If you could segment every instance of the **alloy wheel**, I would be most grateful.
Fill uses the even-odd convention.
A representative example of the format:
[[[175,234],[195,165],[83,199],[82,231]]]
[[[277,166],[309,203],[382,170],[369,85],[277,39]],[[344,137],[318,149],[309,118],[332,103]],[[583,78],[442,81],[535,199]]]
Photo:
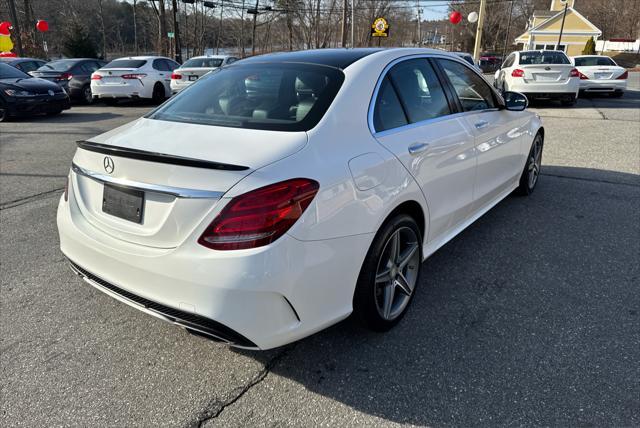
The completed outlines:
[[[83,91],[83,95],[85,102],[85,103],[90,104],[94,101],[93,100],[91,89],[90,86],[86,86]]]
[[[420,261],[419,241],[415,232],[410,227],[402,227],[394,231],[386,242],[377,265],[374,290],[376,306],[381,317],[389,321],[393,320],[402,314],[409,302],[415,288],[418,276],[418,268]]]
[[[530,189],[533,189],[537,181],[540,171],[541,167],[542,145],[540,138],[536,138],[529,157],[528,164],[528,184]]]

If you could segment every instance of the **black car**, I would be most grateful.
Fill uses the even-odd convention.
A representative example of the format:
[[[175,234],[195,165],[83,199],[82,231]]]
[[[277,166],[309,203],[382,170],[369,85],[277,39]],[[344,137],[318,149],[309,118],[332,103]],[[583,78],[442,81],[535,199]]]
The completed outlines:
[[[107,62],[97,59],[82,58],[80,59],[62,59],[52,61],[29,73],[33,76],[49,80],[58,84],[68,93],[71,98],[83,101],[88,104],[93,103],[93,98],[91,92],[91,74],[98,69],[104,66]]]
[[[46,61],[39,59],[33,58],[11,57],[1,57],[0,61],[8,64],[26,73],[37,70],[40,67],[47,63]]]
[[[11,116],[25,116],[39,114],[55,115],[70,108],[69,97],[59,85],[49,81],[33,77],[7,64],[0,62],[0,123]]]

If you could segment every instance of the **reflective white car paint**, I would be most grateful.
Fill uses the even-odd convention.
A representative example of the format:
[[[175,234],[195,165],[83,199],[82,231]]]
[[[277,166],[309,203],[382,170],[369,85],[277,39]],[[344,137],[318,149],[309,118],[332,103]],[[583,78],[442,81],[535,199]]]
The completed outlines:
[[[309,132],[280,132],[219,127],[142,119],[91,140],[96,142],[249,166],[247,171],[204,170],[115,157],[114,178],[225,193],[220,199],[178,198],[148,191],[154,213],[150,227],[102,218],[98,205],[96,183],[71,171],[68,202],[61,198],[57,217],[62,251],[70,260],[108,282],[150,300],[221,322],[254,342],[261,350],[279,346],[306,336],[347,317],[352,311],[353,294],[362,263],[377,231],[391,213],[403,203],[419,205],[424,217],[423,257],[427,257],[515,189],[533,139],[542,126],[538,117],[532,113],[497,110],[455,114],[379,133],[369,127],[370,106],[384,70],[396,60],[421,56],[451,56],[437,51],[422,49],[389,49],[366,56],[344,69],[345,81],[322,120]],[[283,237],[266,246],[246,250],[216,251],[197,244],[198,237],[231,199],[252,190],[293,177],[308,177],[320,182],[320,190],[304,214]],[[102,171],[103,155],[79,149],[72,162],[87,170]],[[408,147],[416,143],[428,144],[428,150],[410,155]],[[89,278],[85,280],[105,291]]]
[[[591,92],[609,93],[614,92],[624,92],[627,87],[627,78],[622,78],[627,69],[616,65],[605,65],[583,66],[576,65],[576,68],[581,74],[579,85],[580,91]],[[603,56],[595,55],[584,55],[570,58],[573,64],[576,64],[576,58],[599,58]],[[615,63],[610,57],[603,57],[612,62]]]
[[[155,60],[169,61],[166,63],[171,65],[171,67],[178,67],[177,63],[169,58],[156,56],[138,56],[134,57],[118,58],[120,59],[143,60],[147,61],[143,66],[136,68],[111,68],[107,66],[96,71],[92,74],[91,87],[92,95],[96,98],[116,99],[121,98],[137,98],[152,99],[154,87],[157,84],[161,85],[164,90],[164,96],[168,98],[171,94],[170,81],[172,70],[170,67],[161,67],[167,69],[159,69],[154,64]],[[139,78],[122,78],[123,75],[139,75]]]

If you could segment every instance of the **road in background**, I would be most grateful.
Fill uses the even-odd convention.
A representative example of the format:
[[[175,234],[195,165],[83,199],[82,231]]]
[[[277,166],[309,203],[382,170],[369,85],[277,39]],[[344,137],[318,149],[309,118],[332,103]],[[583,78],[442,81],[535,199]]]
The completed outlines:
[[[358,425],[409,423],[421,425],[640,425],[640,296],[638,292],[640,241],[640,95],[637,90],[620,99],[580,99],[575,109],[543,104],[531,108],[542,115],[546,131],[543,175],[535,193],[529,198],[509,197],[426,261],[415,300],[403,322],[386,335],[366,332],[349,320],[290,346],[266,352],[239,351],[202,339],[131,308],[95,290],[72,274],[59,250],[55,219],[56,208],[77,140],[91,137],[143,115],[150,106],[78,106],[56,118],[40,118],[0,124],[0,252],[1,268],[0,335],[0,424],[4,426],[69,425],[145,426]],[[638,73],[632,73],[636,90]]]

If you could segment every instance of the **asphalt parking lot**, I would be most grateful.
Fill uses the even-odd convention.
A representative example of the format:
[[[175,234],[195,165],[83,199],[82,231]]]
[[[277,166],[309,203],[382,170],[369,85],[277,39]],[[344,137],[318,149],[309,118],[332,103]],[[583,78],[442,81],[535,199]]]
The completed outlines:
[[[0,332],[0,426],[17,426],[347,426],[408,424],[440,426],[504,425],[569,426],[631,426],[640,424],[640,75],[631,72],[630,91],[621,99],[606,98],[580,99],[574,108],[541,104],[531,107],[543,117],[546,133],[542,179],[531,198],[509,197],[425,262],[416,299],[402,323],[388,334],[369,333],[348,320],[291,346],[265,352],[235,350],[195,336],[120,303],[85,284],[71,272],[58,248],[55,213],[77,140],[88,138],[139,117],[151,108],[147,105],[105,106],[76,106],[59,116],[0,123]]]

